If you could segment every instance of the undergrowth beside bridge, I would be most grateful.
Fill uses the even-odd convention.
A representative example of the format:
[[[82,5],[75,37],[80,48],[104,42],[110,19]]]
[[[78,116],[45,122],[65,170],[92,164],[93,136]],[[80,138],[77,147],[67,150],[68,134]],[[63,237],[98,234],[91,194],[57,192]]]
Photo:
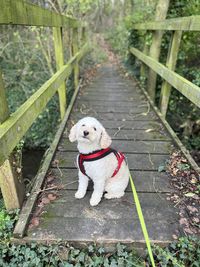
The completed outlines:
[[[3,207],[0,213],[0,266],[7,267],[29,267],[33,266],[44,267],[56,266],[63,267],[101,267],[129,267],[133,266],[138,267],[147,266],[145,267],[151,266],[149,259],[146,257],[142,258],[137,255],[134,250],[127,249],[125,245],[119,244],[117,245],[115,250],[111,253],[106,251],[103,247],[98,247],[93,244],[83,249],[73,247],[68,244],[60,242],[56,244],[39,244],[35,243],[25,244],[15,244],[11,241],[13,228],[18,218],[19,211],[7,212]],[[199,267],[200,257],[200,240],[194,237],[183,237],[178,240],[171,243],[165,248],[161,248],[157,246],[152,247],[157,267]]]

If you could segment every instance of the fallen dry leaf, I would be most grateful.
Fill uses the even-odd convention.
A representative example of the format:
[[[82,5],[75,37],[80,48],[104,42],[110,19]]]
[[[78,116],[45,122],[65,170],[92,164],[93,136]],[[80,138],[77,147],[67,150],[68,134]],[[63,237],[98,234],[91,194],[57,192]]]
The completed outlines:
[[[50,193],[49,195],[48,193],[48,199],[51,201],[55,200],[57,197],[55,194]]]
[[[34,217],[33,219],[32,217],[31,224],[34,226],[38,226],[39,224],[39,218],[38,217]]]
[[[41,201],[43,204],[47,204],[51,202],[50,201],[47,197],[43,197]]]

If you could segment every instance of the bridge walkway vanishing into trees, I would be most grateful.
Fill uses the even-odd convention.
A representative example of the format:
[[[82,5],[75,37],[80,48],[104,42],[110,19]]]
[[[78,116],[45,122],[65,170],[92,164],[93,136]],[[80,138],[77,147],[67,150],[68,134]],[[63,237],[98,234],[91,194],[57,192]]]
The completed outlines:
[[[51,242],[63,240],[78,244],[84,244],[88,242],[102,243],[109,246],[118,242],[133,244],[138,248],[143,248],[145,244],[132,196],[130,185],[128,186],[125,196],[120,199],[104,200],[96,207],[90,207],[89,202],[92,188],[90,184],[86,197],[81,200],[74,199],[74,194],[77,187],[77,170],[74,162],[77,154],[76,145],[69,142],[67,137],[71,126],[81,118],[85,116],[93,116],[101,121],[113,139],[113,147],[124,152],[128,159],[129,165],[140,199],[150,238],[153,243],[164,245],[172,240],[172,235],[179,235],[182,231],[180,227],[177,207],[167,200],[167,195],[173,192],[169,178],[166,173],[157,171],[166,163],[175,146],[179,148],[195,171],[199,173],[199,168],[166,121],[165,116],[172,86],[200,107],[200,88],[193,84],[174,72],[175,66],[182,30],[188,30],[195,31],[200,30],[199,16],[195,16],[134,25],[135,30],[152,30],[155,34],[161,30],[173,30],[172,39],[166,66],[160,63],[154,58],[132,47],[129,51],[143,63],[141,67],[141,74],[146,75],[145,65],[163,78],[163,83],[161,91],[160,111],[154,104],[155,88],[151,85],[151,90],[144,90],[136,80],[122,76],[116,66],[108,63],[99,68],[95,77],[89,85],[81,89],[79,83],[79,62],[91,49],[91,45],[87,42],[86,25],[70,17],[66,17],[19,0],[10,2],[2,0],[0,4],[1,13],[0,18],[0,24],[13,24],[52,27],[53,31],[57,68],[57,72],[43,85],[14,113],[9,115],[2,77],[1,78],[0,118],[1,122],[0,129],[0,185],[6,207],[10,209],[22,206],[19,220],[15,228],[14,235],[18,242],[31,241]],[[60,109],[62,121],[51,146],[44,157],[43,163],[36,176],[34,185],[30,195],[24,202],[24,192],[23,179],[15,171],[13,150],[52,97],[57,91],[59,95]],[[70,29],[72,49],[72,55],[68,62],[64,64],[62,37],[64,29]],[[66,109],[66,80],[73,70],[75,90],[72,98]],[[151,82],[151,71],[148,76]]]

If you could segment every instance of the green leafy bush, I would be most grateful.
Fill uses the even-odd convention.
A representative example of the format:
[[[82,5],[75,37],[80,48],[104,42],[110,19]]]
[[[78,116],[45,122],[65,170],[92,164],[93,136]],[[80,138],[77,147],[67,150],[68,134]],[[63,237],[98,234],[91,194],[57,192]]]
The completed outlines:
[[[43,267],[74,267],[100,267],[98,266],[107,267],[129,267],[133,266],[138,267],[151,266],[149,258],[143,259],[140,257],[133,251],[128,250],[125,245],[118,244],[115,251],[112,253],[107,253],[103,247],[97,247],[94,245],[90,245],[84,249],[78,249],[63,243],[44,245],[35,243],[19,245],[21,244],[14,244],[10,242],[14,225],[18,218],[18,210],[11,212],[7,212],[3,207],[0,213],[0,266],[7,267],[30,267],[34,266]],[[200,257],[200,240],[194,237],[182,237],[178,240],[173,242],[166,248],[161,248],[157,246],[153,246],[153,252],[155,261],[157,267],[199,267]]]

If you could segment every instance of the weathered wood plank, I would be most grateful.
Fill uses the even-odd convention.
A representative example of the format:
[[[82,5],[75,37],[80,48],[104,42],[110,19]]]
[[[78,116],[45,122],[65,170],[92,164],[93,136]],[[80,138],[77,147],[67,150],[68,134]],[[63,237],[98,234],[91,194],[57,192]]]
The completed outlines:
[[[113,140],[123,140],[136,141],[141,140],[146,141],[150,140],[151,141],[163,141],[163,140],[167,141],[171,141],[171,137],[164,131],[159,130],[151,128],[146,130],[131,130],[123,129],[123,128],[119,130],[109,129],[107,131],[108,133],[112,139]],[[66,134],[63,136],[67,136],[67,132]]]
[[[56,65],[57,71],[61,69],[64,64],[64,56],[63,47],[62,32],[62,28],[58,27],[60,28],[53,27],[53,33],[54,47],[55,51]],[[64,83],[59,87],[58,92],[59,98],[60,112],[61,120],[64,116],[66,107],[66,89],[65,80]]]
[[[137,119],[139,120],[129,121],[115,121],[107,120],[101,121],[101,122],[106,129],[114,129],[118,130],[120,128],[118,127],[129,130],[138,129],[149,129],[154,128],[162,130],[163,128],[162,124],[158,121],[152,119],[150,120],[141,120]],[[70,120],[69,128],[70,127],[77,121],[71,120]]]
[[[169,155],[161,155],[146,153],[148,154],[130,154],[126,154],[128,161],[130,170],[158,170],[159,166],[164,164],[166,160],[167,160],[169,159]],[[73,152],[67,153],[69,152],[62,152],[60,151],[56,153],[54,160],[58,161],[58,166],[61,168],[76,168],[76,164],[75,166],[76,161],[77,153]],[[52,163],[53,168],[55,166],[56,168],[57,162],[56,165]]]
[[[166,67],[157,61],[150,57],[145,55],[137,49],[132,47],[130,50],[133,54],[156,72],[164,79],[181,93],[192,102],[199,107],[200,107],[200,87],[197,86],[183,77],[173,71],[170,70]]]
[[[168,52],[167,60],[166,65],[170,70],[174,71],[175,69],[180,43],[181,41],[182,31],[175,31],[172,36],[171,39],[171,43]],[[167,81],[163,81],[161,89],[160,100],[160,109],[163,116],[164,117],[166,116],[169,99],[171,91],[171,86]]]
[[[156,119],[155,113],[152,112],[152,111],[141,113],[135,114],[117,113],[108,113],[102,114],[100,113],[98,114],[93,111],[91,111],[86,114],[79,114],[81,113],[76,114],[72,114],[70,118],[74,120],[75,121],[77,121],[87,115],[87,116],[91,116],[95,117],[99,120],[102,121],[107,120],[116,121],[120,121],[122,122],[126,121],[143,120],[147,120],[155,118]]]
[[[131,174],[134,180],[135,185],[139,193],[143,192],[165,193],[172,192],[173,190],[169,183],[170,179],[165,172],[160,173],[156,171],[131,171]],[[54,182],[54,184],[58,185],[62,185],[64,191],[65,190],[77,190],[78,188],[78,170],[76,169],[61,169],[59,170],[55,168],[51,168],[49,172],[51,176],[55,177]],[[93,190],[93,184],[91,181],[88,188],[88,192]],[[132,192],[130,184],[129,184],[126,190],[128,192]],[[66,194],[67,196],[67,191]]]
[[[83,104],[84,105],[88,105],[103,106],[103,105],[119,107],[135,107],[137,104],[137,107],[139,102],[139,105],[142,105],[147,103],[143,97],[142,101],[140,98],[139,100],[141,101],[134,101],[134,100],[129,102],[122,100],[124,101],[117,100],[113,101],[101,100],[98,101],[96,98],[96,100],[88,99],[82,100],[82,97],[80,101],[79,99],[79,103]]]
[[[115,149],[116,149],[125,153],[146,153],[165,154],[169,154],[172,150],[173,146],[172,146],[171,142],[165,141],[152,141],[154,140],[148,141],[143,141],[117,140],[114,139],[111,146]],[[74,143],[69,142],[68,138],[62,138],[59,144],[58,150],[61,151],[72,151],[76,152],[77,150],[77,145]]]
[[[78,27],[81,23],[79,22],[74,18],[68,16],[64,16],[55,12],[45,9],[33,4],[28,3],[22,0],[1,0],[0,3],[0,11],[1,9],[0,18],[0,24],[14,24],[18,25],[37,26],[61,27]]]
[[[127,193],[123,198],[119,199],[107,200],[103,199],[101,203],[96,207],[89,207],[89,200],[90,194],[89,192],[83,200],[77,200],[73,198],[74,191],[68,191],[67,194],[63,190],[62,194],[62,198],[47,206],[46,210],[41,219],[39,227],[28,231],[29,238],[48,240],[59,239],[74,242],[93,242],[97,243],[128,242],[134,242],[143,240],[141,229],[133,201],[131,193]],[[161,197],[157,194],[145,193],[146,194],[140,193],[139,196],[150,238],[153,242],[162,241],[167,241],[171,240],[175,230],[179,230],[178,215],[175,214],[173,205],[165,201],[165,196]]]
[[[25,188],[23,180],[21,176],[21,173],[16,173],[16,168],[22,166],[15,166],[15,168],[14,169],[13,163],[14,159],[12,154],[3,164],[4,165],[0,165],[0,188],[3,196],[4,204],[6,208],[6,209],[10,210],[21,207],[24,199],[25,193]],[[0,72],[0,126],[9,116],[9,109],[7,101],[5,88],[4,85],[1,70]]]
[[[92,111],[99,113],[116,113],[114,112],[123,113],[136,114],[145,112],[148,110],[148,106],[149,105],[145,104],[138,105],[138,103],[133,104],[132,107],[126,106],[127,105],[119,106],[114,105],[105,105],[104,101],[103,103],[102,101],[102,105],[96,105],[91,102],[91,103],[86,105],[80,102],[78,102],[74,109],[75,112],[79,112],[87,114],[87,112],[91,110]]]
[[[72,70],[75,60],[78,60],[89,51],[88,45],[85,45],[80,52],[76,54],[73,58],[69,60],[67,65],[64,66],[57,72],[34,93],[27,101],[0,126],[0,148],[1,146],[0,155],[0,165],[6,160],[14,148],[18,143],[32,124],[37,117],[42,111],[45,107],[48,102],[52,97],[63,82],[70,74]]]
[[[143,23],[135,24],[134,23],[132,27],[133,29],[142,30],[170,30],[196,31],[200,31],[200,18],[199,14],[194,16],[183,17],[177,18],[169,19],[162,21],[150,21]]]
[[[97,97],[98,96],[88,94],[88,95],[79,96],[78,99],[81,99],[81,101],[89,101],[94,100],[99,101],[97,100],[102,101],[109,101],[113,102],[115,101],[130,102],[134,101],[134,99],[144,100],[145,99],[143,95],[134,97],[134,93],[132,96],[127,96],[122,94],[121,96],[121,94],[117,96],[118,95],[112,94],[114,95],[109,94],[111,95],[100,95]]]

